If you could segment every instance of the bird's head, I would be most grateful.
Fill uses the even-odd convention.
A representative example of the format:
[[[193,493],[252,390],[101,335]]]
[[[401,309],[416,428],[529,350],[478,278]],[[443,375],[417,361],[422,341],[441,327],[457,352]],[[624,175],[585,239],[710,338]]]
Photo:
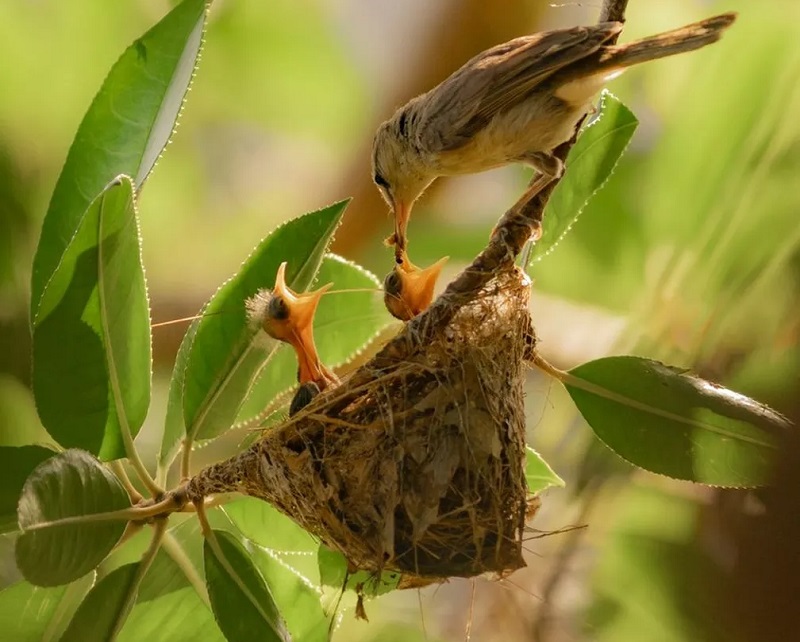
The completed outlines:
[[[395,235],[389,242],[396,244],[398,253],[404,249],[406,244],[406,228],[413,204],[435,177],[427,172],[411,139],[407,121],[402,109],[378,128],[374,139],[372,161],[373,179],[383,197],[389,205],[395,218]]]
[[[321,390],[335,380],[335,376],[322,364],[318,356],[313,333],[313,321],[316,310],[322,296],[333,284],[328,284],[313,292],[303,293],[295,293],[286,283],[285,278],[286,262],[279,265],[274,288],[267,294],[261,323],[264,330],[273,338],[290,344],[295,350],[298,360],[298,379],[300,383],[315,382]]]

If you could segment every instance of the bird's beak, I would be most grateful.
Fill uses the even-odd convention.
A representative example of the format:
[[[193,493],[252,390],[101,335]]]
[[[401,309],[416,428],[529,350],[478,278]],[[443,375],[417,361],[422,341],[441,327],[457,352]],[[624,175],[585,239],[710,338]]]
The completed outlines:
[[[286,320],[267,320],[271,327],[266,330],[272,337],[291,343],[297,355],[299,368],[299,380],[301,384],[312,381],[322,389],[337,378],[320,362],[316,349],[313,332],[313,319],[322,295],[331,288],[332,282],[313,292],[298,294],[289,288],[285,280],[286,261],[279,266],[272,295],[281,297],[285,303],[288,313]]]
[[[401,262],[393,269],[396,276],[396,291],[386,286],[384,298],[386,306],[390,313],[397,318],[406,322],[426,310],[430,305],[437,280],[444,265],[450,257],[444,257],[429,267],[421,269],[411,263],[405,252],[401,253]]]
[[[388,244],[395,246],[395,253],[397,262],[401,263],[401,255],[405,253],[407,242],[406,235],[411,207],[403,201],[399,199],[393,199],[392,208],[394,216],[395,230],[394,235],[387,240]]]

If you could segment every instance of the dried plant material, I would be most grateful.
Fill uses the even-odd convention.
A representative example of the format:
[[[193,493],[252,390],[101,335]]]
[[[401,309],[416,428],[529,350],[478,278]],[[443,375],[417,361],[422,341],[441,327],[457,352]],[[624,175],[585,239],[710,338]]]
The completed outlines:
[[[535,341],[528,311],[529,279],[513,265],[506,264],[438,327],[425,326],[425,314],[412,323],[375,357],[336,386],[322,393],[286,423],[268,431],[252,447],[232,459],[204,469],[184,490],[191,502],[213,493],[236,491],[266,500],[347,558],[353,568],[371,571],[398,571],[406,575],[405,586],[456,576],[468,577],[488,572],[503,574],[524,566],[521,550],[524,522],[537,503],[528,495],[524,472],[525,461],[523,385],[525,360]]]

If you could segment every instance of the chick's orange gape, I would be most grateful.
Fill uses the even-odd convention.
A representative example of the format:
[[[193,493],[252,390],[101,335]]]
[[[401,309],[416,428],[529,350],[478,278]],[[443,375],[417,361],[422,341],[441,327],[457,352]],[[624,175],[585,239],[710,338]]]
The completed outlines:
[[[513,163],[526,163],[537,172],[511,211],[521,210],[539,191],[563,174],[564,164],[552,151],[573,136],[576,126],[591,109],[593,99],[603,86],[630,66],[700,48],[717,41],[736,18],[736,13],[726,13],[668,32],[626,44],[613,45],[624,24],[617,21],[543,32],[511,40],[478,54],[440,84],[408,102],[378,128],[374,141],[372,159],[373,179],[394,215],[395,233],[386,241],[394,246],[398,275],[414,273],[402,267],[407,260],[407,227],[414,202],[437,177],[476,173]],[[405,310],[417,310],[419,306],[406,298],[417,292],[412,288],[398,291],[403,303],[393,303]]]
[[[301,385],[295,395],[290,408],[290,416],[308,403],[321,391],[338,382],[338,377],[320,361],[315,344],[313,332],[313,320],[321,297],[332,287],[330,283],[312,292],[298,294],[288,287],[285,279],[286,261],[279,266],[276,276],[274,288],[270,291],[260,291],[247,304],[251,317],[258,320],[265,332],[273,338],[290,344],[294,349],[298,362],[298,380]]]

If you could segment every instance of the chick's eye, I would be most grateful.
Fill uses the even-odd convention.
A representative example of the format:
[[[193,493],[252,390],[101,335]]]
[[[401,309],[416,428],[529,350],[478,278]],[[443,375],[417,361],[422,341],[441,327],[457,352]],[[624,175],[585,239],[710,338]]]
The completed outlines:
[[[285,301],[279,296],[273,296],[269,303],[267,314],[271,319],[280,321],[288,319],[289,314],[288,306]]]
[[[384,282],[384,289],[387,294],[394,295],[399,295],[401,288],[401,282],[397,272],[393,270],[385,277]]]
[[[374,182],[380,187],[388,191],[391,188],[388,182],[380,173],[376,172],[373,178]]]

